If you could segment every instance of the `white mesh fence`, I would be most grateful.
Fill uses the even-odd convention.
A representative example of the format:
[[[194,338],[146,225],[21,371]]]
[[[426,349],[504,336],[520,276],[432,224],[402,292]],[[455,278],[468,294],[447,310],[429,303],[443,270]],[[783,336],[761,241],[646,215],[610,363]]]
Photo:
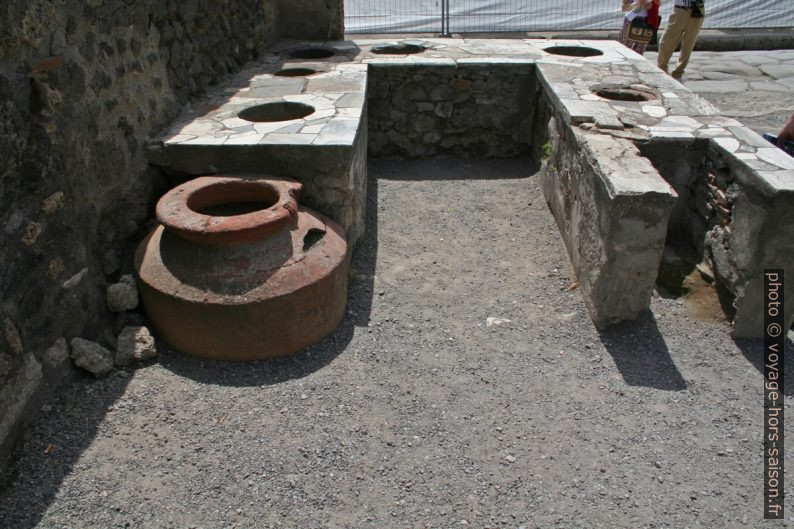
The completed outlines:
[[[618,30],[621,23],[620,0],[448,0],[448,13],[445,13],[444,0],[345,0],[345,24],[347,33],[441,33],[443,18],[448,22],[449,31],[455,33],[596,30]],[[704,28],[719,29],[794,27],[794,0],[705,0],[707,14],[704,23]],[[673,0],[662,0],[661,13],[664,24],[672,8]]]

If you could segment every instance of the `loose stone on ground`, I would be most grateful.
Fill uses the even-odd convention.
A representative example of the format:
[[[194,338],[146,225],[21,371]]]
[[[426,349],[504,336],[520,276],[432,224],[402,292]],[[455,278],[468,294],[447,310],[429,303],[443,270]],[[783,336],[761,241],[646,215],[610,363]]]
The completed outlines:
[[[71,357],[76,365],[90,372],[98,377],[106,376],[113,369],[113,354],[107,349],[98,343],[80,338],[74,338],[71,342]]]
[[[119,282],[109,286],[107,290],[107,304],[109,309],[113,312],[122,312],[136,308],[139,302],[137,286],[134,279],[131,275],[125,275],[121,277]]]
[[[144,326],[132,326],[124,328],[118,338],[118,343],[114,361],[115,365],[120,366],[125,366],[137,361],[141,361],[158,356],[155,341],[155,340],[148,328]]]

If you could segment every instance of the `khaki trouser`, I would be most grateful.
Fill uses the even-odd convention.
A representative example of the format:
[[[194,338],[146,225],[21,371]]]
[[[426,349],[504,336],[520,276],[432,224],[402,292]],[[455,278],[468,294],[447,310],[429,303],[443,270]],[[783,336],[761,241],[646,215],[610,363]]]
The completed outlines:
[[[673,8],[667,25],[660,41],[657,64],[663,71],[668,72],[669,61],[678,44],[682,43],[677,66],[671,75],[677,79],[682,77],[699,33],[704,19],[703,17],[693,18],[689,9]]]

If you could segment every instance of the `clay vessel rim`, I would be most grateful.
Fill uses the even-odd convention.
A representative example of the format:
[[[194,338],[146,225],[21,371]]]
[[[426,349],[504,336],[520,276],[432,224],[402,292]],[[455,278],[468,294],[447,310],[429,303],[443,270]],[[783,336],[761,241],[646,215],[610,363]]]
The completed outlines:
[[[302,185],[294,181],[271,179],[254,179],[235,177],[214,177],[206,176],[197,178],[174,188],[161,198],[156,207],[157,220],[169,231],[183,238],[199,244],[229,244],[249,242],[263,238],[281,229],[292,221],[297,211],[297,198]],[[249,201],[270,204],[265,208],[237,215],[219,216],[203,213],[199,210]]]

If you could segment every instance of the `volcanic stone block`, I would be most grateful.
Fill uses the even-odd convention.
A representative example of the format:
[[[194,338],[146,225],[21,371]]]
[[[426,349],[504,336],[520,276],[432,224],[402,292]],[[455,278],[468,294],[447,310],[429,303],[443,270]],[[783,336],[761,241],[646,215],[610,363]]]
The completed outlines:
[[[91,341],[80,338],[73,338],[71,342],[72,347],[71,356],[76,365],[90,372],[96,376],[101,377],[106,375],[113,369],[113,354],[108,350],[99,344]]]
[[[541,172],[544,195],[555,218],[567,248],[586,305],[596,327],[601,328],[626,320],[635,319],[641,311],[648,308],[664,245],[668,221],[676,196],[674,192],[631,142],[609,136],[566,127],[559,129],[556,120],[552,118],[549,128],[551,155],[545,162]]]
[[[106,301],[109,309],[113,312],[122,312],[136,308],[139,302],[137,289],[134,278],[130,275],[125,275],[121,277],[119,282],[109,286],[106,292]]]
[[[157,356],[156,342],[149,329],[144,326],[128,326],[123,329],[118,338],[118,344],[114,359],[114,364],[118,366],[123,366],[128,365],[135,361],[141,361]]]

